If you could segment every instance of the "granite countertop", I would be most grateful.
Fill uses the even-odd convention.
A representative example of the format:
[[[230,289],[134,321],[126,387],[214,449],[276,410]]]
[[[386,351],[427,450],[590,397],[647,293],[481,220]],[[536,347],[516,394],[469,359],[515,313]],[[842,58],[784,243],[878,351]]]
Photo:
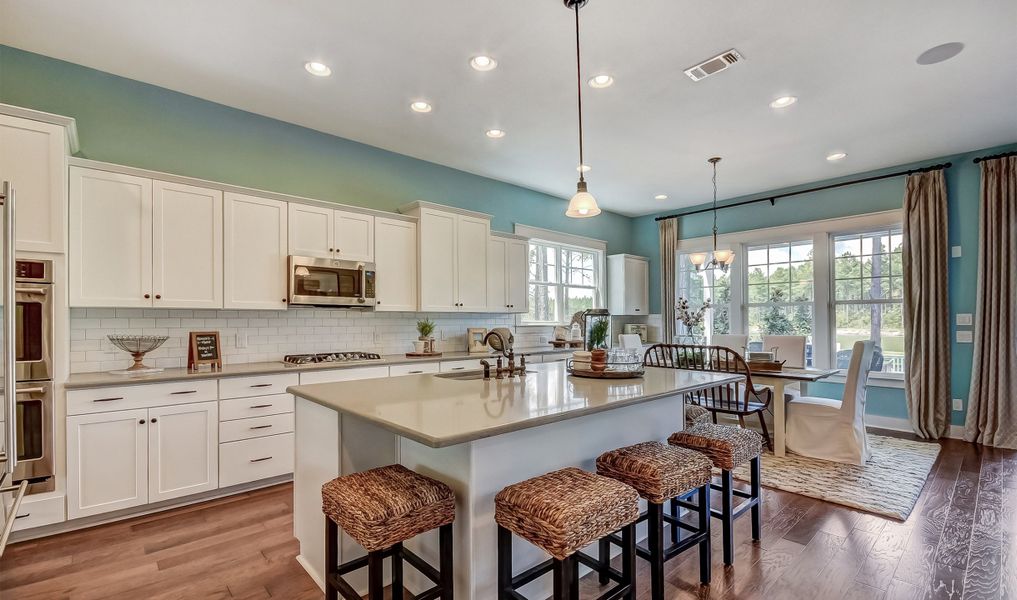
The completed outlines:
[[[474,359],[478,360],[495,354],[473,354],[463,351],[445,352],[439,357],[409,358],[403,354],[383,355],[380,360],[364,361],[349,363],[321,363],[305,365],[287,365],[279,361],[234,364],[224,365],[221,371],[212,372],[206,369],[198,372],[190,372],[185,368],[170,368],[158,373],[135,376],[116,375],[105,372],[77,373],[71,374],[64,386],[66,390],[187,380],[216,379],[230,377],[251,376],[317,370],[326,370],[419,363],[427,363]],[[517,356],[525,356],[563,353],[571,350],[549,347],[523,348],[516,351]]]
[[[356,416],[412,440],[436,449],[653,400],[743,380],[741,375],[647,367],[644,377],[628,379],[588,379],[569,375],[563,362],[529,365],[526,377],[497,380],[459,380],[428,374],[370,380],[291,386],[286,390],[297,396],[339,412]]]

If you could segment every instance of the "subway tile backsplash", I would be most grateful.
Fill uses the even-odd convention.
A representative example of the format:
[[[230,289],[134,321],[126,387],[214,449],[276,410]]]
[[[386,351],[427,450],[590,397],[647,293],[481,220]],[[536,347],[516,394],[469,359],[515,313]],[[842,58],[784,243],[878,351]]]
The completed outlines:
[[[515,330],[516,315],[448,313],[395,313],[301,307],[281,311],[79,308],[72,309],[70,322],[71,346],[71,372],[90,372],[123,369],[131,364],[131,356],[111,345],[106,336],[110,334],[145,334],[170,336],[164,345],[147,356],[145,364],[165,368],[186,367],[188,335],[192,331],[219,331],[224,363],[230,364],[281,360],[285,354],[354,350],[396,355],[412,350],[412,341],[417,339],[416,320],[427,317],[436,323],[434,336],[440,351],[465,351],[467,327],[506,327]],[[538,347],[545,343],[551,328],[526,327],[516,333],[515,347],[519,348]],[[237,347],[238,335],[246,338],[246,347]]]

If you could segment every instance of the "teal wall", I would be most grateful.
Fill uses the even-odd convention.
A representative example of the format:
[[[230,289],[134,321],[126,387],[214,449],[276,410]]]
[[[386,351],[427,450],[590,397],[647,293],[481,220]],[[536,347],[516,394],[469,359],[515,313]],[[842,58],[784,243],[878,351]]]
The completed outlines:
[[[594,219],[577,220],[564,217],[567,201],[546,194],[409,157],[129,79],[6,46],[0,45],[0,102],[76,118],[82,157],[288,194],[390,211],[417,199],[491,213],[493,229],[511,232],[515,222],[606,240],[610,252],[628,252],[631,219],[608,211]],[[569,182],[575,174],[561,174]]]
[[[817,182],[728,200],[732,202],[803,189],[840,181],[950,161],[954,165],[946,171],[950,246],[962,246],[962,257],[950,259],[948,275],[952,325],[955,313],[973,313],[975,309],[978,242],[978,213],[980,186],[980,167],[971,162],[974,157],[1017,150],[1017,143],[854,175],[848,178]],[[761,203],[718,212],[718,228],[721,233],[749,230],[902,208],[905,178],[899,177],[777,200],[776,206]],[[660,303],[659,250],[657,225],[653,218],[669,212],[633,219],[632,253],[649,257],[651,262],[651,312],[658,312]],[[970,383],[973,345],[952,343],[952,397],[966,400]],[[885,416],[907,418],[903,389],[870,388],[867,413]],[[708,212],[678,220],[680,237],[684,239],[709,235],[712,229],[712,217]],[[810,392],[839,399],[843,387],[832,383],[810,387]],[[953,424],[963,424],[965,412],[953,412]]]

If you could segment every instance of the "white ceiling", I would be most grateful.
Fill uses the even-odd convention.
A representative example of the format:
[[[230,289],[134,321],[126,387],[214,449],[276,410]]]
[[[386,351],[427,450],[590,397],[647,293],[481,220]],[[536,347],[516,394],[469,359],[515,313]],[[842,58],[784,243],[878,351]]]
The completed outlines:
[[[1017,141],[1017,1],[981,0],[974,5],[956,0],[705,2],[686,0],[592,0],[582,11],[584,80],[601,71],[615,76],[615,86],[600,91],[583,86],[589,187],[604,208],[632,215],[698,204],[710,199],[708,156],[720,155],[720,197],[725,198]],[[405,154],[565,197],[574,193],[577,159],[573,16],[558,0],[436,0],[429,2],[361,0],[175,0],[132,2],[121,0],[0,0],[0,43],[84,65]],[[733,46],[746,61],[696,84],[682,70]],[[914,60],[923,50],[953,40],[967,45],[956,59],[921,67]],[[467,65],[476,53],[492,54],[500,63],[496,70],[479,74]],[[313,78],[302,69],[307,60],[323,61],[334,70],[330,78]],[[768,107],[773,97],[798,95],[799,103],[781,112]],[[435,105],[431,114],[412,113],[407,104],[421,98]],[[508,131],[502,140],[487,139],[484,130],[497,127]],[[849,153],[839,164],[824,160],[833,150]]]

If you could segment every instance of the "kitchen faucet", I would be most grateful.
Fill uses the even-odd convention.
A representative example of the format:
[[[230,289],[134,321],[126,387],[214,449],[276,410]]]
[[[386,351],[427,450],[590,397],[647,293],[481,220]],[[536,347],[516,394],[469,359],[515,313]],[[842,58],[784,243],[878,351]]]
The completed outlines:
[[[506,375],[511,378],[517,375],[524,376],[526,372],[525,356],[520,356],[520,366],[516,368],[514,352],[512,349],[512,338],[510,333],[507,341],[502,332],[496,329],[487,333],[483,340],[484,345],[489,345],[496,350],[500,351],[504,357],[508,360],[507,368],[503,368],[502,356],[497,357],[495,379],[503,379]],[[491,364],[486,359],[479,361],[484,368],[484,379],[490,379]]]

